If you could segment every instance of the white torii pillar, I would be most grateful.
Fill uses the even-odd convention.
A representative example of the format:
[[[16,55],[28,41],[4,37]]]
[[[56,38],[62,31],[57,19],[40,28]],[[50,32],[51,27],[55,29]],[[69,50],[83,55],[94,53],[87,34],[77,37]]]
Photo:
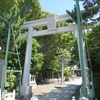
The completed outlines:
[[[64,84],[64,59],[62,59],[62,73],[61,84]]]
[[[29,26],[28,31],[28,37],[26,49],[26,53],[25,57],[24,68],[23,77],[22,84],[20,92],[20,94],[24,96],[24,98],[30,97],[29,96],[32,92],[32,86],[30,89],[29,84],[30,70],[31,54],[32,52],[32,44],[33,36],[32,38],[33,27]]]
[[[56,59],[61,60],[61,66],[62,64],[61,70],[62,68],[61,73],[61,84],[64,84],[64,59],[69,59],[69,57],[66,57],[63,56],[59,57]]]
[[[23,80],[22,85],[24,86],[28,86],[29,84],[30,68],[31,55],[32,51],[32,42],[33,38],[32,35],[33,29],[30,25],[28,31],[28,37],[26,49],[25,61],[24,66]]]

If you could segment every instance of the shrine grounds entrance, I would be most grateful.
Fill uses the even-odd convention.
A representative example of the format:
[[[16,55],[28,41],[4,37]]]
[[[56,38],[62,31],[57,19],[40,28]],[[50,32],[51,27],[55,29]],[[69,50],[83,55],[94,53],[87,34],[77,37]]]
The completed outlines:
[[[56,26],[57,23],[60,23],[72,18],[67,14],[59,16],[53,15],[51,15],[47,16],[47,18],[31,21],[26,22],[21,26],[22,30],[24,29],[28,29],[28,31],[21,35],[26,36],[28,36],[28,38],[26,50],[25,62],[24,66],[23,79],[21,90],[21,92],[23,96],[27,96],[27,93],[29,93],[31,89],[28,84],[29,84],[30,66],[31,57],[32,47],[32,43],[33,37],[41,36],[46,35],[54,34],[57,33],[66,32],[75,31],[77,36],[78,47],[80,63],[81,67],[82,75],[82,82],[83,82],[81,90],[84,97],[93,99],[95,96],[94,90],[93,77],[92,70],[88,68],[87,61],[86,53],[85,48],[85,42],[82,36],[81,20],[80,15],[80,11],[79,7],[78,0],[76,0],[76,6],[77,16],[77,20],[78,24],[72,24],[69,26],[62,27],[58,28]],[[10,22],[6,20],[2,17],[0,15],[0,19],[4,21],[8,26],[8,38],[6,51],[5,64],[3,73],[2,84],[2,91],[4,91],[5,83],[6,72],[16,72],[20,73],[20,77],[21,77],[22,71],[20,64],[20,59],[19,62],[20,69],[18,70],[7,70],[7,61],[9,49],[9,44],[11,32],[11,29],[13,34],[15,44],[16,44],[15,37],[13,31],[12,23],[15,21],[22,12],[32,1],[33,0],[29,0],[29,1],[21,11],[15,16],[11,22]],[[47,26],[47,30],[43,30],[39,31],[33,29],[42,26]],[[19,60],[19,53],[18,55],[17,45],[16,47],[16,53]],[[89,28],[91,28],[91,26],[86,26]],[[21,82],[20,82],[19,83],[19,87],[21,84]],[[84,29],[86,29],[85,26]],[[12,53],[11,51],[10,53]],[[21,78],[20,80],[21,81]]]
[[[58,16],[54,15],[51,15],[47,16],[47,18],[31,21],[26,22],[21,26],[22,30],[27,29],[29,30],[21,35],[26,36],[28,36],[26,51],[25,61],[24,66],[24,70],[23,77],[22,88],[21,90],[23,94],[23,91],[25,95],[25,87],[28,87],[30,71],[30,63],[31,59],[32,45],[32,41],[34,37],[40,36],[53,34],[57,33],[66,32],[75,31],[77,36],[78,46],[79,55],[81,67],[82,75],[82,80],[83,84],[81,90],[83,92],[81,92],[84,97],[93,98],[94,98],[94,87],[90,88],[91,87],[90,85],[92,84],[90,84],[92,81],[92,77],[90,81],[91,74],[90,76],[87,63],[87,60],[85,48],[85,43],[83,39],[81,33],[82,35],[81,25],[79,20],[80,18],[78,13],[77,14],[78,18],[78,22],[80,23],[76,24],[72,24],[69,26],[62,27],[58,28],[56,26],[57,23],[60,23],[65,21],[69,19],[73,19],[67,14]],[[47,29],[45,30],[38,31],[33,28],[41,27],[42,26],[47,26]],[[77,8],[77,13],[78,11],[79,13],[78,9],[80,8]],[[91,26],[88,26],[88,28],[91,28]],[[86,29],[85,25],[84,28],[85,29]],[[93,87],[93,84],[92,85]]]

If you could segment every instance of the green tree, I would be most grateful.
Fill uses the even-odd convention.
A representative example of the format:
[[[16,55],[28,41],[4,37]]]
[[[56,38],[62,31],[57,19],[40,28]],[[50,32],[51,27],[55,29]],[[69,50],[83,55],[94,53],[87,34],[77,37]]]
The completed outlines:
[[[21,45],[24,41],[26,44],[25,39],[25,38],[23,39],[20,37],[19,36],[21,32],[20,24],[21,25],[22,25],[24,21],[36,19],[38,19],[38,16],[41,17],[37,14],[41,14],[42,9],[41,8],[40,4],[38,0],[33,0],[32,2],[26,9],[15,21],[12,26],[13,26],[14,30],[15,37],[18,45],[17,46],[19,49]],[[5,1],[1,0],[0,3],[1,1],[0,6],[0,16],[4,17],[6,19],[11,22],[13,19],[15,17],[22,7],[24,7],[24,5],[30,0],[17,0],[19,1],[13,0],[9,1],[7,0]],[[8,36],[7,32],[8,26],[1,20],[0,19],[1,24],[0,22],[0,36],[3,36],[1,37],[2,39],[0,39],[0,46],[2,47],[2,51],[0,51],[2,55],[2,59],[4,59],[4,58],[5,53],[6,49],[7,34]],[[9,54],[9,59],[8,63],[9,61],[8,65],[11,66],[13,65],[15,68],[14,68],[15,70],[17,65],[18,67],[18,64],[17,57],[14,55]],[[16,52],[15,47],[15,45],[13,41],[13,37],[11,35],[10,46],[9,51],[14,52]],[[23,66],[24,61],[23,63],[23,59],[21,63],[22,63]],[[6,37],[4,38],[3,39],[2,37]],[[21,52],[20,50],[19,52]],[[14,63],[15,61],[15,65]],[[12,66],[11,68],[13,68]],[[28,10],[30,11],[27,11]],[[15,59],[12,59],[13,58]]]
[[[95,4],[100,5],[100,1],[98,0],[79,0],[84,2],[83,5],[86,5],[90,7],[95,5],[97,5]]]
[[[90,23],[91,21],[92,24],[98,22],[98,21],[100,18],[99,17],[95,17],[97,14],[98,16],[99,10],[99,6],[95,6],[97,7],[88,8],[90,9],[86,8],[85,9],[85,10],[80,13],[80,17],[83,24]],[[75,8],[71,11],[66,10],[66,11],[72,18],[73,19],[68,19],[67,22],[73,23],[73,22],[77,23],[77,19],[76,6],[73,7]]]
[[[99,96],[100,90],[100,86],[99,82],[100,78],[100,72],[99,74],[100,70],[100,66],[99,68],[100,64],[100,60],[99,62],[100,56],[100,38],[99,40],[100,36],[100,24],[96,26],[95,26],[92,30],[87,33],[88,43],[90,55],[92,67],[93,74],[94,78],[95,92],[97,98],[100,99],[100,94]]]
[[[32,51],[31,64],[31,74],[33,74],[37,75],[41,69],[41,68],[43,64],[43,58],[44,58],[42,53],[39,53],[38,50],[41,46],[39,44],[36,40],[37,39],[33,39],[33,46]]]
[[[17,78],[14,74],[6,74],[8,75],[7,78],[8,79],[6,79],[10,86],[6,88],[8,89],[7,90],[10,92],[14,90],[12,89],[17,89],[16,85],[17,86],[18,85],[17,81],[18,83]]]
[[[64,70],[65,81],[68,81],[72,73],[70,73],[72,72],[68,70]]]
[[[24,21],[36,19],[38,19],[42,16],[39,15],[43,14],[41,12],[42,10],[40,4],[38,0],[33,0],[32,2],[26,9],[15,21],[12,25],[14,29],[15,39],[16,37],[17,46],[20,54],[21,60],[21,64],[23,68],[24,64],[25,52],[26,42],[26,38],[21,38],[19,35],[21,34],[21,30],[20,25],[22,25]],[[11,22],[16,15],[17,15],[21,8],[25,5],[28,0],[9,0],[11,1],[5,0],[6,1],[2,0],[0,2],[0,16],[1,16]],[[0,18],[0,37],[3,39],[0,39],[0,45],[2,48],[2,50],[0,52],[0,59],[4,59],[5,57],[6,45],[7,37],[8,33],[7,35],[8,28],[7,24],[5,24]],[[19,69],[18,61],[17,56],[10,53],[9,52],[8,59],[8,69]],[[12,34],[11,32],[11,37],[9,51],[12,52],[16,52],[15,47],[15,43],[14,45],[13,38]],[[43,54],[37,55],[42,57],[39,58],[43,58],[42,55]],[[11,77],[12,79],[14,78],[12,77]],[[5,38],[2,38],[3,37]]]
[[[100,35],[99,33],[100,25],[97,25],[96,28],[94,22],[100,23],[98,22],[100,19],[100,17],[99,16],[95,17],[93,16],[98,15],[100,7],[99,4],[100,6],[100,1],[98,0],[81,0],[79,1],[84,1],[83,5],[85,10],[86,10],[85,12],[81,12],[81,16],[79,17],[82,17],[82,23],[84,26],[84,23],[88,23],[88,21],[94,24],[94,28],[90,31],[87,33],[86,34],[87,37],[86,38],[88,37],[88,43],[90,55],[92,65],[92,69],[94,78],[94,81],[96,96],[99,100],[100,98],[99,94],[100,90],[99,92],[100,85],[98,83],[100,79],[99,78],[100,76],[98,72],[99,70],[99,66],[98,68],[99,64],[99,57],[100,59],[99,52],[100,52],[99,49],[99,35]],[[72,60],[76,62],[78,64],[79,61],[78,56],[77,43],[75,43],[74,47],[71,54],[73,55],[73,59]],[[70,12],[71,11],[67,11],[67,12],[73,19],[73,21],[71,20],[67,20],[70,22],[74,22],[72,21],[76,22],[77,24],[77,17],[75,13],[76,13],[76,8],[73,8],[75,9]]]
[[[42,70],[43,72],[49,70],[56,72],[59,72],[59,66],[57,58],[61,56],[68,57],[70,57],[70,50],[72,45],[73,47],[74,41],[74,34],[72,33],[61,33],[63,34],[59,34],[46,36],[39,37],[37,38],[40,44],[41,44],[40,53],[41,51],[44,55],[44,63],[42,67]]]
[[[96,96],[99,100],[100,98],[99,93],[100,93],[99,89],[100,90],[99,80],[100,80],[99,76],[100,78],[99,70],[100,72],[100,66],[99,68],[100,63],[99,58],[100,60],[100,48],[99,43],[100,45],[100,38],[99,40],[100,34],[100,24],[95,26],[94,26],[92,30],[89,30],[89,31],[84,34],[86,34],[86,38],[88,45],[89,52],[90,54],[90,58],[92,66],[93,75],[94,79],[94,83]],[[76,64],[79,65],[79,61],[78,50],[77,41],[75,41],[73,46],[71,50],[71,58],[72,58],[70,63],[72,64]],[[89,62],[88,65],[90,68]]]

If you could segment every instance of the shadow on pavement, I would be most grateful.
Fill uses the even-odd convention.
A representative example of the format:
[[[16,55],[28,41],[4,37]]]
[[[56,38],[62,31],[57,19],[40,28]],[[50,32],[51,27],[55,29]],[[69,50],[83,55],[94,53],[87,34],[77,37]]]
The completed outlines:
[[[79,85],[69,84],[64,87],[54,87],[56,88],[51,91],[52,92],[46,93],[42,93],[42,94],[37,96],[39,100],[71,100],[73,95],[74,97],[75,95],[75,100],[79,100],[79,98],[80,92],[79,94],[80,88],[82,86]],[[48,86],[48,88],[49,88],[49,87]]]

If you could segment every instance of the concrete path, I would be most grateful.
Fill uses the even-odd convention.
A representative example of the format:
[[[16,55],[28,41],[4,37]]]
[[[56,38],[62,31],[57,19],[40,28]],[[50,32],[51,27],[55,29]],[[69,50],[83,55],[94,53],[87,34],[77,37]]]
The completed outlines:
[[[76,89],[80,86],[82,82],[81,78],[76,78],[72,81],[67,82],[66,81],[64,85],[54,86],[56,87],[49,92],[48,93],[44,92],[43,92],[39,95],[37,95],[38,99],[39,100],[70,100],[73,94],[74,96],[75,94]],[[49,84],[47,88],[51,88],[49,86]],[[46,90],[46,88],[43,89]]]

